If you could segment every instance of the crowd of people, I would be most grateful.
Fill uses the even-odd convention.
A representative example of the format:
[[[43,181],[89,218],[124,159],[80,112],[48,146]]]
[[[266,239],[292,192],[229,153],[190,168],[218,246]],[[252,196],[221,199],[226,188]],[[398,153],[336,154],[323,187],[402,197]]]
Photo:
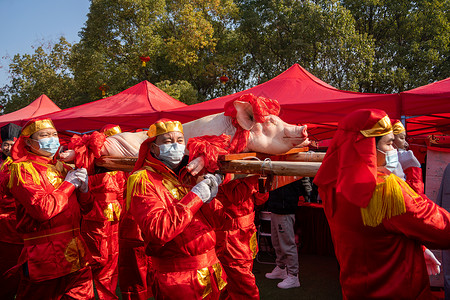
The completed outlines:
[[[206,137],[185,141],[182,124],[175,120],[164,119],[151,124],[132,172],[112,171],[95,165],[107,137],[122,132],[118,125],[106,125],[98,131],[85,135],[72,137],[67,150],[62,153],[57,130],[50,119],[32,119],[22,127],[10,123],[1,129],[2,145],[0,228],[3,234],[0,240],[0,299],[94,299],[94,284],[99,299],[118,299],[115,289],[119,286],[122,299],[259,299],[260,295],[252,271],[254,259],[258,250],[255,222],[255,205],[267,202],[271,215],[273,245],[277,256],[275,269],[266,278],[283,280],[277,286],[284,289],[299,287],[298,249],[295,243],[294,226],[299,193],[309,200],[312,189],[309,177],[269,192],[259,191],[258,176],[238,177],[232,174],[218,174],[211,166],[216,163],[202,151],[191,151],[199,144],[217,154],[221,148]],[[440,264],[428,248],[450,249],[450,213],[427,198],[424,193],[420,165],[412,152],[405,149],[405,129],[398,120],[391,120],[382,110],[356,110],[342,120],[315,179],[331,231],[335,251],[340,267],[340,280],[344,299],[431,299],[428,275],[439,273]],[[444,186],[441,198],[446,198]]]

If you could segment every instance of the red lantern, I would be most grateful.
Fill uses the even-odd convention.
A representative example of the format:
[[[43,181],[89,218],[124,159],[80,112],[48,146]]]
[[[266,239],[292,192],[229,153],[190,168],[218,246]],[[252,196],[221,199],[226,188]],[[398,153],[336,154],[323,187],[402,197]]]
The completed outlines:
[[[106,92],[109,88],[104,82],[102,85],[101,84],[99,88],[102,92],[102,97],[105,97],[106,93]]]
[[[141,56],[140,59],[142,62],[142,67],[145,67],[147,62],[150,61],[150,57],[148,56]]]
[[[219,79],[222,84],[226,84],[228,82],[229,78],[225,75],[224,75],[219,78]]]

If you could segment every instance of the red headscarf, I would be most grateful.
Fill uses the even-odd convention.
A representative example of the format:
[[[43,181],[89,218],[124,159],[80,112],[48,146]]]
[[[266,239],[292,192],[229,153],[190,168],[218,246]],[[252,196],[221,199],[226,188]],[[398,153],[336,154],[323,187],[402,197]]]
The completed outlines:
[[[384,111],[375,109],[361,109],[353,112],[344,118],[340,123],[320,168],[315,178],[314,182],[319,188],[328,189],[336,188],[336,194],[340,194],[350,202],[360,207],[367,207],[376,186],[377,170],[376,147],[375,136],[383,136],[392,132],[392,127],[389,119],[387,115]]]
[[[26,138],[29,138],[33,134],[39,131],[39,130],[51,128],[55,129],[55,128],[51,119],[47,118],[45,119],[37,118],[28,121],[23,127],[20,136],[14,144],[11,150],[11,157],[14,162],[19,162],[27,160],[27,154],[28,152],[26,144]]]
[[[224,107],[225,112],[225,116],[230,116],[232,119],[232,124],[237,130],[230,144],[229,153],[240,153],[246,148],[248,140],[249,135],[249,131],[242,128],[239,124],[236,118],[237,112],[233,102],[238,101],[247,102],[251,104],[253,112],[253,120],[258,123],[264,123],[266,116],[271,115],[279,115],[280,111],[280,106],[277,100],[273,100],[268,98],[261,97],[257,97],[252,94],[245,94],[237,98],[231,100],[226,103]]]

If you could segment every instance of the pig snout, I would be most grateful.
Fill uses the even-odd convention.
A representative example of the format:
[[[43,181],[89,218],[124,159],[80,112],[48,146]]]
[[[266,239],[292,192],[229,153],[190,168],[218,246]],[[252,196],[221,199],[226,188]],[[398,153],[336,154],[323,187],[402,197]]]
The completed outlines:
[[[308,135],[307,131],[307,127],[306,125],[300,126],[293,125],[291,126],[287,126],[284,130],[284,134],[285,134],[284,138],[288,140],[292,145],[293,147],[298,146],[307,146],[309,143]]]

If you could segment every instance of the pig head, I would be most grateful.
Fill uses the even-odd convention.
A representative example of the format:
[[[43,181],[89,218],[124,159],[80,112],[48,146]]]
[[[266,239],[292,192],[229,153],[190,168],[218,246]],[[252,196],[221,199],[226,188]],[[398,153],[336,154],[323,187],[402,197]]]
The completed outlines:
[[[247,102],[235,101],[234,105],[237,111],[236,120],[243,129],[249,131],[249,136],[246,148],[242,151],[247,152],[259,152],[269,154],[281,154],[286,152],[295,147],[303,147],[309,144],[308,136],[306,126],[299,126],[286,123],[282,119],[275,115],[266,115],[263,123],[255,122],[253,115],[253,107]],[[182,125],[186,139],[193,137],[208,135],[220,135],[224,133],[233,137],[236,132],[236,128],[232,125],[232,118],[224,115],[224,113],[208,116]]]
[[[277,155],[284,153],[295,147],[303,147],[309,145],[308,135],[306,130],[306,126],[300,126],[289,124],[285,122],[275,115],[266,115],[263,123],[254,122],[252,106],[248,102],[235,101],[234,105],[237,111],[236,120],[243,129],[249,131],[249,135],[244,152],[258,152]],[[231,117],[223,115],[225,113],[220,113],[201,118],[188,123],[183,124],[183,128],[186,142],[189,138],[207,135],[218,135],[225,134],[229,135],[233,138],[237,130],[233,125]],[[147,137],[146,132],[139,132],[135,133],[125,133],[117,134],[107,138],[103,149],[102,150],[102,155],[122,157],[137,157],[140,145]]]

